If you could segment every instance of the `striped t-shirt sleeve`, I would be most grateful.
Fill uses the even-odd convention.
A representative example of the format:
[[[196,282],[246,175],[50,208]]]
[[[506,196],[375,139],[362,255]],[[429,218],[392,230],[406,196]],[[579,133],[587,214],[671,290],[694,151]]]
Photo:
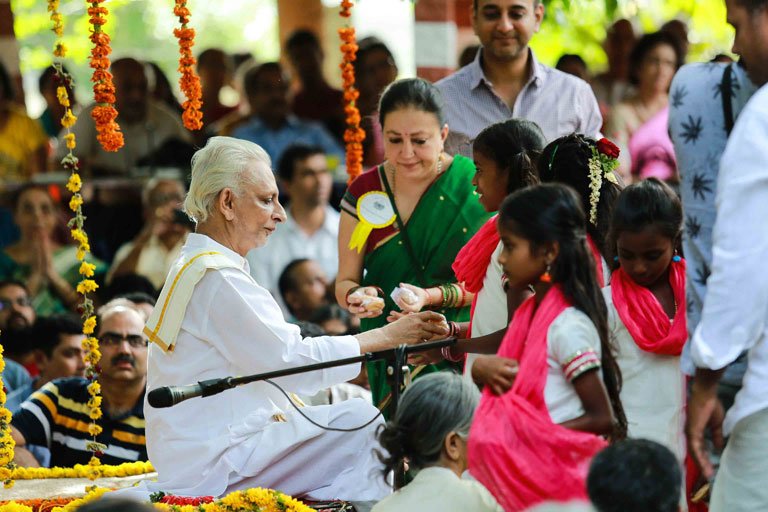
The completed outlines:
[[[45,385],[23,402],[19,411],[13,415],[12,424],[22,434],[28,445],[35,445],[50,446],[52,426],[58,413],[58,390],[55,384],[51,382]]]

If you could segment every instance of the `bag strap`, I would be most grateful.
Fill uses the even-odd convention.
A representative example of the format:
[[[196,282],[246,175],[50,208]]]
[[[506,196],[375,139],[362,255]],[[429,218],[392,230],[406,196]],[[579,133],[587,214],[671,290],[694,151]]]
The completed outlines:
[[[386,192],[389,197],[396,216],[396,222],[409,256],[415,268],[419,286],[425,288],[428,286],[423,272],[424,268],[419,260],[416,256],[405,225],[397,208],[395,198],[388,181],[383,164],[379,169],[381,180],[384,185]]]
[[[734,125],[733,109],[731,96],[732,90],[732,78],[731,65],[726,65],[720,85],[722,105],[726,133],[730,135]]]

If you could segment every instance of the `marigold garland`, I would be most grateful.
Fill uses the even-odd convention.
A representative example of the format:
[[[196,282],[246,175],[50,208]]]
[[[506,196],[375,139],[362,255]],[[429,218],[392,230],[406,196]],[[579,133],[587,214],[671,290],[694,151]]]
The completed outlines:
[[[90,6],[87,10],[92,28],[90,39],[94,46],[91,51],[90,67],[95,70],[92,77],[95,106],[91,114],[96,126],[97,133],[97,139],[105,150],[114,152],[123,147],[124,143],[123,135],[116,120],[118,113],[114,106],[115,100],[115,87],[112,80],[112,74],[108,71],[110,64],[109,56],[111,52],[109,35],[103,31],[102,25],[106,24],[108,11],[106,7],[100,6],[106,0],[88,0],[87,2]]]
[[[15,443],[11,435],[11,426],[10,428],[11,414],[5,407],[7,397],[2,379],[2,373],[5,367],[5,362],[3,356],[3,348],[0,344],[0,481],[2,481],[5,488],[9,488],[13,486],[12,472],[15,468],[15,464],[13,461]]]
[[[188,27],[191,14],[189,9],[186,5],[186,0],[175,0],[174,15],[178,17],[182,27],[174,30],[174,35],[178,38],[180,56],[178,69],[181,74],[179,85],[186,98],[182,105],[184,109],[182,116],[184,126],[190,130],[200,130],[203,125],[202,119],[203,115],[201,111],[202,105],[202,91],[199,78],[195,70],[196,60],[191,50],[194,44],[195,29]]]
[[[53,479],[76,478],[89,478],[94,472],[94,467],[87,464],[77,464],[73,467],[31,468],[16,467],[12,472],[11,477],[16,480]],[[126,477],[151,473],[155,471],[151,463],[147,461],[139,461],[135,462],[128,462],[116,465],[98,465],[99,476],[103,478]]]
[[[355,101],[359,98],[359,92],[355,86],[355,75],[353,63],[356,59],[358,47],[356,43],[355,30],[351,25],[338,30],[342,42],[341,47],[343,58],[340,67],[342,71],[343,89],[347,127],[344,134],[344,139],[346,146],[346,166],[350,182],[362,173],[363,151],[362,142],[365,138],[365,131],[360,127],[361,117]],[[342,0],[340,15],[348,20],[351,16],[351,10],[354,4],[351,0]]]

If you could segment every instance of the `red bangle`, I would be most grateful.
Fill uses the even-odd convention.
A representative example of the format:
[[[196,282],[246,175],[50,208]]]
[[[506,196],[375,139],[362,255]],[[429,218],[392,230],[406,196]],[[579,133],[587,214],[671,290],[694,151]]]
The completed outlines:
[[[456,363],[460,362],[464,360],[464,355],[457,357],[453,356],[451,352],[451,346],[441,347],[441,354],[445,360]]]

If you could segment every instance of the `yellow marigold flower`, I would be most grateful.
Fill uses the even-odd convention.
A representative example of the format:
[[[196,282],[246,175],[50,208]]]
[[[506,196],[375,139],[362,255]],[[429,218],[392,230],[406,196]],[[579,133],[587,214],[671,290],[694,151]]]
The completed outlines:
[[[70,176],[66,187],[70,192],[75,193],[79,192],[82,186],[82,182],[80,176],[76,173],[72,173]]]
[[[69,108],[70,104],[67,91],[64,86],[58,86],[56,91],[58,100],[61,105]]]
[[[97,283],[90,279],[85,279],[78,284],[76,289],[78,293],[83,294],[94,292],[98,287]]]
[[[73,212],[77,212],[80,207],[82,206],[83,202],[82,196],[79,194],[75,194],[71,199],[69,203],[69,207]]]
[[[92,364],[93,366],[97,365],[101,358],[101,353],[98,349],[94,349],[86,356],[86,360]]]
[[[62,58],[66,57],[67,52],[67,48],[63,43],[59,42],[58,41],[55,45],[54,52],[54,56]]]
[[[7,423],[11,421],[11,414],[9,410],[4,408],[3,408],[1,409],[0,410],[0,424],[5,423]]]
[[[83,327],[83,333],[87,335],[91,334],[94,332],[96,325],[96,317],[94,316],[89,316],[85,321]]]
[[[48,6],[47,9],[48,12],[53,12],[58,11],[59,7],[59,0],[49,0]]]
[[[89,417],[93,420],[97,420],[101,418],[102,416],[102,411],[99,409],[91,409],[89,413]]]
[[[70,128],[74,125],[78,118],[72,113],[71,109],[67,109],[61,121],[62,126],[66,128]]]
[[[6,480],[4,483],[4,488],[9,489],[13,487],[16,481],[12,480]],[[25,511],[32,512],[32,509],[28,507],[22,507],[24,508],[20,508],[20,510]]]
[[[81,264],[79,271],[80,274],[86,277],[93,277],[94,273],[95,273],[96,265],[84,261]]]
[[[94,381],[88,385],[87,390],[92,396],[98,394],[100,394],[101,390],[100,385],[98,381]]]
[[[88,429],[89,434],[94,437],[99,435],[103,430],[99,425],[93,424],[89,424]]]
[[[71,230],[71,237],[76,241],[82,244],[83,243],[87,243],[88,241],[87,234],[86,236],[85,232],[78,228],[75,228]]]
[[[11,478],[12,474],[11,470],[7,468],[3,467],[0,467],[0,480],[6,480]]]
[[[74,133],[67,133],[64,138],[68,149],[75,149],[76,145],[76,138]]]
[[[87,406],[90,408],[97,408],[101,407],[102,401],[102,397],[100,396],[96,396],[91,398],[87,401]]]
[[[82,248],[78,248],[76,252],[76,258],[81,261],[85,258],[86,253],[85,252]]]

